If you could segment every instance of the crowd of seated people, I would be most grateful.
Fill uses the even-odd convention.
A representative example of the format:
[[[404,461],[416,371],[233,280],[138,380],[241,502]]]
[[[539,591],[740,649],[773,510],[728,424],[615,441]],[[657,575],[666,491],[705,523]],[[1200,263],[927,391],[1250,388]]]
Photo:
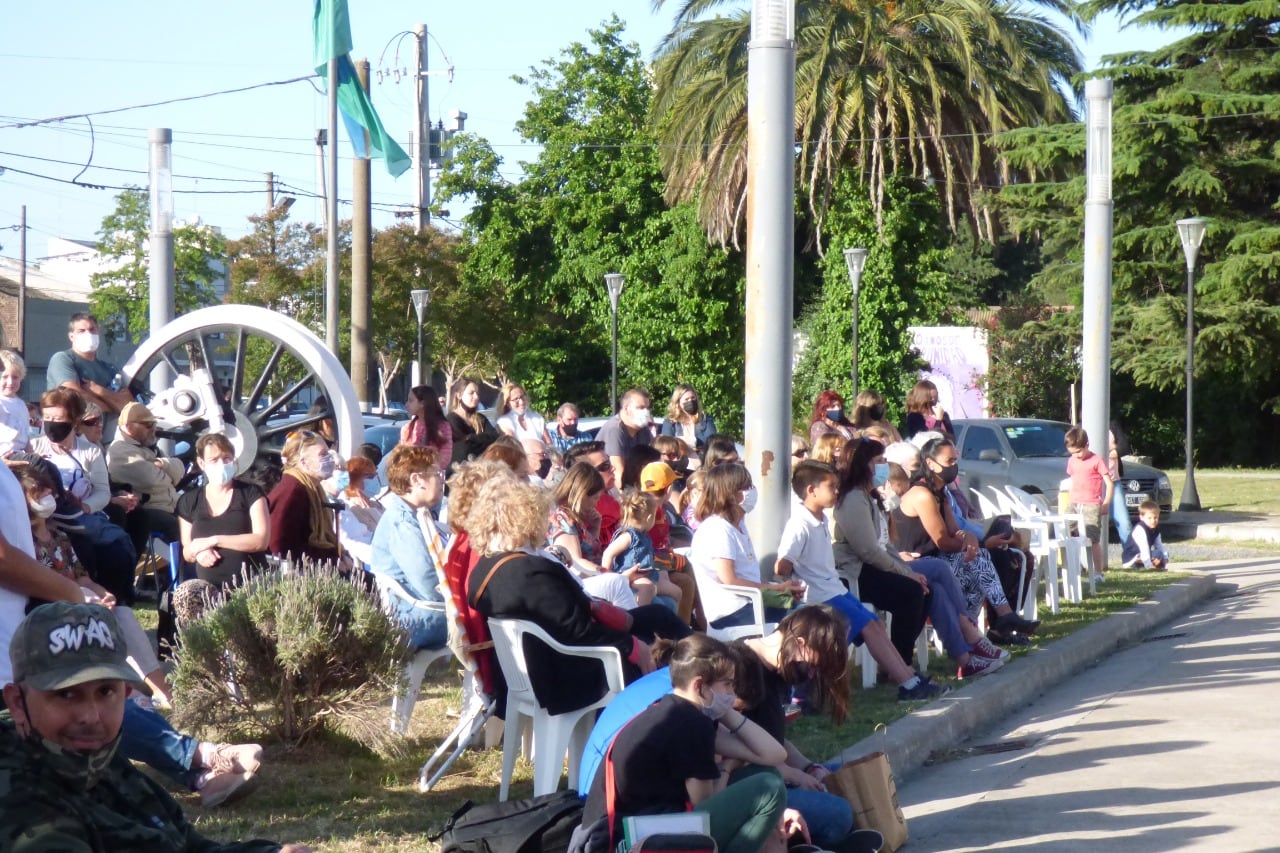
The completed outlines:
[[[980,607],[992,607],[993,638],[1015,641],[1037,627],[1016,616],[990,553],[1008,542],[976,542],[947,488],[954,478],[954,448],[945,436],[928,443],[906,469],[916,476],[904,491],[892,480],[889,460],[899,434],[885,419],[883,396],[863,391],[850,418],[841,395],[827,390],[816,399],[807,436],[792,443],[793,515],[780,543],[753,543],[745,522],[757,494],[734,437],[720,433],[694,387],[677,385],[661,422],[654,423],[649,392],[632,387],[594,437],[579,429],[579,407],[564,402],[551,420],[534,411],[524,386],[503,386],[495,423],[481,415],[478,383],[461,379],[448,414],[428,385],[411,389],[409,419],[388,458],[367,444],[348,460],[337,455],[333,427],[295,430],[283,442],[279,480],[259,486],[240,479],[233,445],[222,435],[204,435],[196,444],[193,472],[159,450],[153,413],[101,383],[102,364],[88,378],[55,384],[41,398],[44,432],[29,443],[32,458],[45,464],[24,478],[34,541],[44,560],[82,588],[81,597],[116,605],[126,637],[132,637],[133,563],[152,537],[178,542],[194,577],[223,590],[278,558],[370,572],[395,581],[412,599],[441,606],[449,595],[471,643],[484,642],[486,617],[529,619],[563,644],[617,648],[629,684],[653,671],[655,647],[712,663],[672,672],[665,685],[683,700],[722,711],[711,719],[713,752],[774,769],[782,782],[783,803],[756,804],[774,821],[834,845],[851,832],[847,808],[816,795],[827,769],[801,755],[786,738],[782,707],[795,700],[838,721],[847,713],[849,646],[865,643],[903,700],[929,699],[942,691],[913,661],[916,638],[930,619],[963,679],[991,672],[1007,657],[977,629]],[[527,650],[535,694],[552,714],[598,700],[606,688],[600,666],[538,647]],[[402,601],[394,611],[416,649],[441,648],[451,637],[443,607],[413,607]],[[725,586],[757,589],[774,632],[723,650],[697,632],[750,626],[756,612]],[[698,789],[705,803],[749,780],[740,767]],[[47,528],[61,515],[93,541],[82,549]],[[157,660],[137,656],[161,702],[170,700]],[[485,690],[501,699],[501,672],[492,659],[478,667]],[[762,565],[756,554],[777,548],[778,566]],[[114,537],[127,565],[100,546]],[[93,551],[93,560],[66,560],[72,549]],[[93,343],[76,327],[72,349]],[[924,426],[950,426],[932,410]],[[872,607],[893,613],[888,631]],[[752,796],[774,796],[769,782]]]

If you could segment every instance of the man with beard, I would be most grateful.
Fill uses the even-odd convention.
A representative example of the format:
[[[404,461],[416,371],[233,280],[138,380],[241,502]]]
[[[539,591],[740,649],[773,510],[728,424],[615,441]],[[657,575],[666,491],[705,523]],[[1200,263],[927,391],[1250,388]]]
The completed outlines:
[[[98,605],[57,602],[36,607],[18,626],[9,648],[13,680],[2,688],[8,713],[0,715],[0,848],[17,851],[198,851],[311,853],[309,846],[261,841],[219,844],[201,836],[186,820],[180,807],[160,786],[117,753],[128,687],[141,681],[127,661],[125,645],[113,613]]]

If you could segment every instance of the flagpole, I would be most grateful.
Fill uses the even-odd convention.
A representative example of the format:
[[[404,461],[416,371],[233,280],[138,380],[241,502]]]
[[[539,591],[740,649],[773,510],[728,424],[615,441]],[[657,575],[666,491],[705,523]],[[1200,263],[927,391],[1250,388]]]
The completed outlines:
[[[337,212],[338,182],[338,95],[338,59],[332,56],[328,62],[329,154],[328,231],[325,300],[325,339],[327,347],[337,356],[339,349],[338,330],[339,324],[339,242],[338,237],[339,221]],[[331,4],[330,9],[336,8],[336,4]]]

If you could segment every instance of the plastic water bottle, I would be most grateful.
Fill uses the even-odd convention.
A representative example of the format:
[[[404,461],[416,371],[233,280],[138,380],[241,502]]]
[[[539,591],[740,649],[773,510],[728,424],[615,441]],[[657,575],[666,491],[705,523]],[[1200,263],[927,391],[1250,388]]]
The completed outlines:
[[[123,384],[123,378],[122,374],[118,372],[113,378],[109,389],[114,392],[120,390]]]

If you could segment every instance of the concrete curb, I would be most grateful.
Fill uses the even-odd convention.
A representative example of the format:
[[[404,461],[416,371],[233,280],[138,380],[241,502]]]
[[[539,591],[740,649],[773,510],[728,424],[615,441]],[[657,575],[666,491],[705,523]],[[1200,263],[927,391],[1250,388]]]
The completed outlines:
[[[1161,624],[1174,619],[1215,592],[1218,584],[1213,574],[1202,574],[1163,588],[1154,594],[1153,598],[1094,623],[1042,649],[1037,649],[1004,666],[1000,671],[966,686],[889,725],[886,730],[872,735],[842,751],[835,760],[846,762],[879,750],[885,753],[899,782],[921,767],[933,751],[951,747],[967,736],[1028,703],[1049,688],[1102,659]]]

